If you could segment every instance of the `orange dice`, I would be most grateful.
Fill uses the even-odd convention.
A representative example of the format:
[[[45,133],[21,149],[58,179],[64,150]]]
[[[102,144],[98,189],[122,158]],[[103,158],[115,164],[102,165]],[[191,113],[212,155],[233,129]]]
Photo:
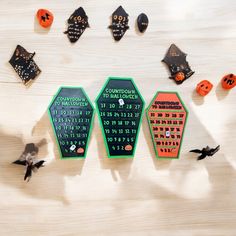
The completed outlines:
[[[222,78],[221,83],[223,88],[228,90],[231,89],[236,86],[236,76],[233,74],[230,74],[226,75]]]
[[[213,84],[211,84],[208,80],[205,80],[201,81],[201,82],[197,84],[196,90],[198,94],[202,96],[206,96],[212,89],[213,88]]]

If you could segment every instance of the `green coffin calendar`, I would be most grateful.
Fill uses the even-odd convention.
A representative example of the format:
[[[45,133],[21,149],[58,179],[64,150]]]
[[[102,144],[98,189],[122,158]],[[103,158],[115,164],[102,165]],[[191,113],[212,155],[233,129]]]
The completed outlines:
[[[61,156],[62,159],[75,158],[82,158],[86,157],[87,149],[93,122],[94,113],[94,109],[89,99],[84,91],[82,87],[61,87],[56,94],[53,99],[48,109],[48,111],[57,141]]]
[[[137,88],[132,78],[118,78],[110,77],[107,81],[101,91],[96,100],[96,104],[101,127],[108,155],[108,157],[112,158],[133,157],[134,155],[143,113],[144,107],[144,101]]]

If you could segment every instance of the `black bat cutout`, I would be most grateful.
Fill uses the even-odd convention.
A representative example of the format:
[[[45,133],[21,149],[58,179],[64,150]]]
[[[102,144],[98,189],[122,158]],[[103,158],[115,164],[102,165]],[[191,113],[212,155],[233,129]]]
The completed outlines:
[[[17,46],[9,62],[21,79],[24,84],[26,84],[32,80],[34,80],[41,72],[41,71],[33,59],[35,53],[30,53],[25,50],[22,46],[18,45]]]
[[[74,12],[67,21],[68,23],[68,28],[66,32],[63,33],[67,34],[69,39],[71,43],[73,43],[77,42],[85,30],[85,29],[89,27],[88,18],[88,17],[86,14],[86,13],[82,7],[79,7],[78,9],[74,11]]]
[[[25,180],[29,181],[32,176],[32,171],[36,172],[37,170],[38,169],[42,167],[44,167],[44,165],[43,165],[45,161],[44,160],[40,160],[42,161],[39,161],[34,164],[33,163],[31,164],[27,164],[26,172],[24,177],[24,181]]]
[[[139,31],[142,33],[144,33],[146,30],[148,26],[149,22],[149,20],[146,14],[142,13],[138,16],[137,21],[137,23]]]
[[[174,44],[172,44],[168,50],[166,54],[166,55],[162,61],[163,62],[167,65],[169,69],[171,74],[170,78],[176,80],[174,81],[178,84],[184,83],[183,82],[194,74],[194,71],[192,71],[186,59],[187,54],[183,52]],[[177,76],[180,74],[182,76]]]
[[[129,28],[128,24],[129,20],[128,16],[129,16],[123,8],[124,7],[120,6],[113,12],[112,17],[112,23],[108,28],[112,29],[111,30],[115,41],[119,41],[124,35],[125,33]]]
[[[17,160],[12,163],[15,164],[26,166],[27,165],[27,161],[25,160]]]
[[[195,149],[189,151],[191,152],[200,154],[202,155],[198,156],[197,160],[201,160],[207,157],[208,156],[212,156],[217,152],[220,150],[220,145],[219,145],[215,148],[211,148],[208,146],[202,149],[203,150]]]
[[[13,162],[13,164],[16,164],[26,166],[26,170],[25,174],[24,179],[25,180],[29,181],[32,175],[32,171],[36,172],[39,168],[43,167],[45,165],[43,165],[45,161],[44,160],[40,160],[40,161],[35,160],[39,150],[37,146],[33,143],[30,143],[26,145],[24,150],[19,159]]]

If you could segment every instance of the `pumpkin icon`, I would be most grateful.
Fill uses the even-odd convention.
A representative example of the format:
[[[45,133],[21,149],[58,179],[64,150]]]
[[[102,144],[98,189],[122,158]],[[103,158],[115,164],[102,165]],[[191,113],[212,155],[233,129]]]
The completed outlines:
[[[236,76],[233,74],[227,74],[229,75],[225,75],[222,79],[221,83],[223,88],[228,90],[231,89],[236,86]]]
[[[201,82],[197,84],[196,90],[198,94],[202,96],[206,96],[211,90],[213,88],[213,84],[211,84],[208,80],[205,80],[201,81]]]
[[[185,78],[185,74],[182,72],[178,72],[175,76],[175,81],[179,82],[179,83],[183,82],[183,81]]]
[[[54,18],[52,13],[46,9],[39,9],[37,12],[37,18],[39,22],[39,23],[42,27],[47,28],[51,26],[53,22]]]
[[[131,151],[133,149],[132,145],[129,145],[129,144],[125,146],[125,150],[127,151]]]
[[[78,148],[77,151],[78,154],[83,154],[84,153],[84,149],[82,148]]]

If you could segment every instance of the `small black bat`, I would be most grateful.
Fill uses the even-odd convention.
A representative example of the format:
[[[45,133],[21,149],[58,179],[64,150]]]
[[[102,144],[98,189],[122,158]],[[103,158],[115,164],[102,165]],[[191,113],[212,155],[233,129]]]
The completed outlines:
[[[82,7],[81,7],[74,11],[74,12],[67,21],[68,23],[68,28],[66,32],[63,33],[67,34],[69,39],[71,43],[75,43],[80,37],[83,33],[88,26],[89,28],[88,17]]]
[[[187,54],[183,52],[174,44],[172,44],[168,50],[166,54],[166,55],[162,61],[163,62],[167,65],[169,69],[171,74],[170,78],[175,80],[176,83],[179,84],[183,83],[184,81],[194,74],[194,73],[191,69],[186,59]]]
[[[129,28],[128,23],[129,21],[128,16],[129,16],[123,8],[124,7],[120,6],[113,12],[112,17],[112,23],[109,27],[112,31],[113,36],[115,41],[119,41],[124,35],[125,33]]]
[[[141,13],[138,17],[137,19],[137,23],[139,31],[142,33],[144,33],[148,26],[149,22],[147,15],[143,13]]]
[[[43,167],[43,165],[45,161],[43,160],[37,161],[36,158],[37,155],[39,150],[37,146],[33,143],[30,143],[25,146],[25,149],[18,160],[14,161],[13,164],[16,164],[25,166],[26,168],[24,179],[25,180],[29,181],[32,175],[32,172],[36,172],[39,168]]]
[[[189,151],[191,152],[201,154],[200,157],[199,155],[197,160],[201,160],[207,157],[208,156],[212,156],[217,152],[220,150],[220,145],[219,145],[215,148],[211,148],[208,146],[202,149],[203,150],[195,149]]]
[[[39,75],[41,71],[33,59],[35,53],[30,53],[25,50],[22,46],[18,45],[17,46],[9,62],[12,66],[16,72],[20,77],[24,84],[26,84],[32,80],[33,80]]]

